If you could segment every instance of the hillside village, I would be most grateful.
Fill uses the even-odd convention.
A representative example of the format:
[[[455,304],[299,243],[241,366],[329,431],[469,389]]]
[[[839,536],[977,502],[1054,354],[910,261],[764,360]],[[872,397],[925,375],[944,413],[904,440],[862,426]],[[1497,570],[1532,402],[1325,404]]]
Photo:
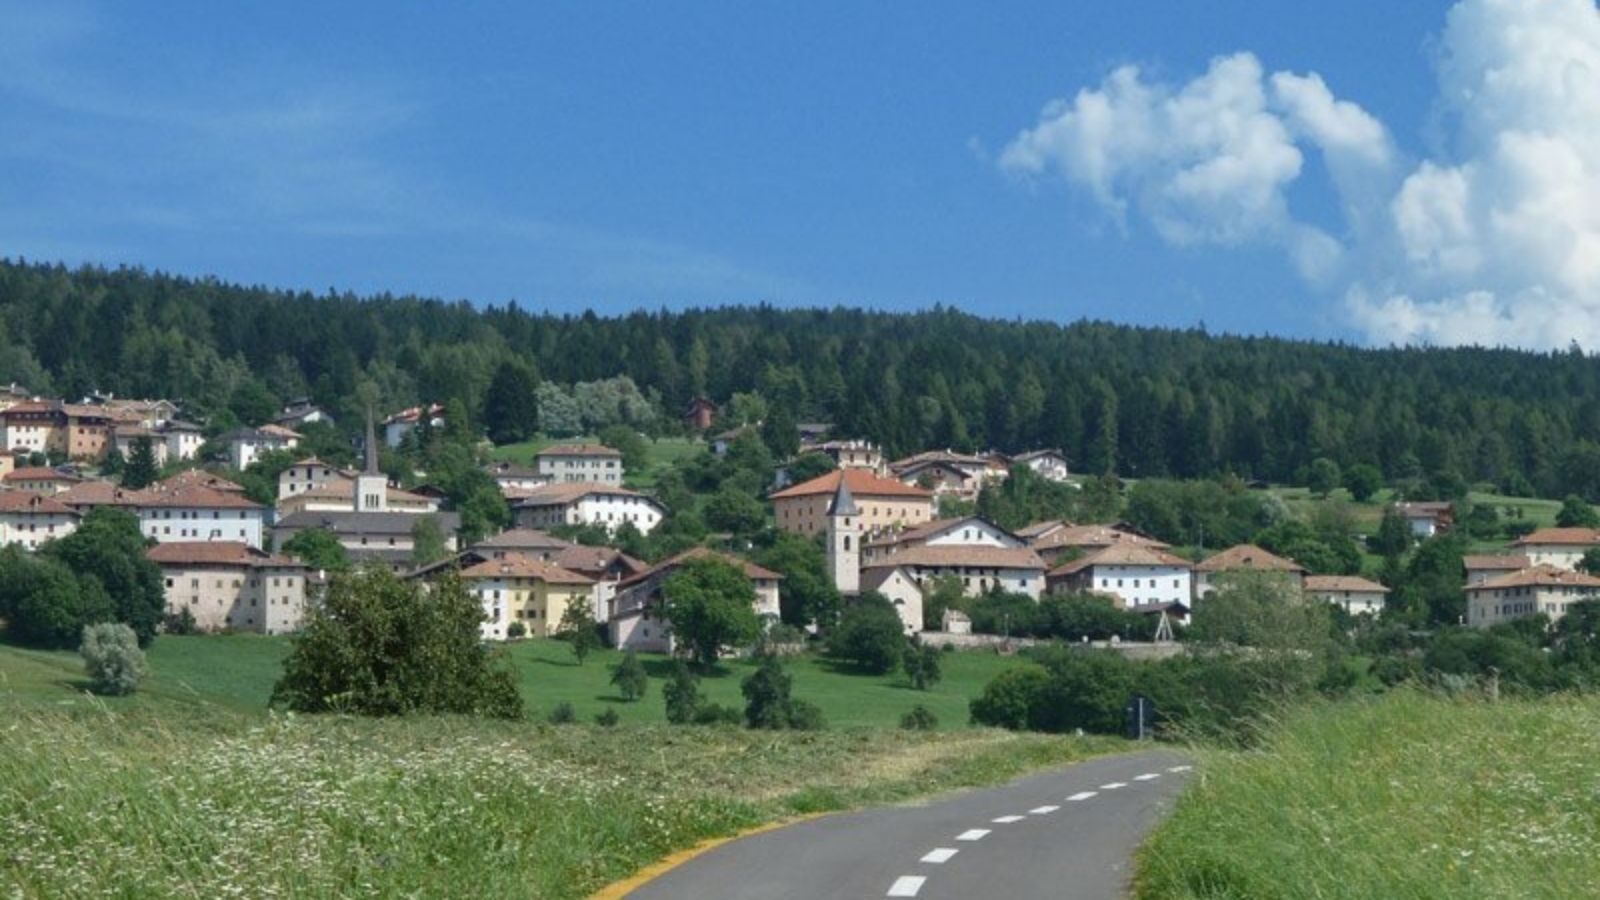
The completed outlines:
[[[478,435],[452,433],[442,405],[415,406],[338,431],[330,413],[303,397],[288,403],[269,420],[219,431],[185,420],[178,402],[90,395],[76,402],[34,396],[13,384],[0,397],[0,542],[35,551],[99,507],[135,515],[165,582],[168,617],[191,619],[194,630],[293,633],[329,578],[327,548],[352,565],[377,564],[424,582],[453,571],[482,602],[484,640],[555,636],[579,605],[618,649],[673,652],[672,625],[661,612],[662,583],[686,560],[707,554],[732,562],[749,578],[762,620],[817,630],[822,617],[785,610],[789,579],[818,575],[843,603],[870,592],[892,603],[907,635],[966,640],[975,624],[948,592],[972,601],[991,596],[1090,595],[1152,621],[1150,633],[1179,638],[1192,610],[1231,572],[1267,573],[1351,616],[1381,616],[1392,592],[1376,571],[1320,571],[1246,541],[1222,548],[1176,547],[1118,517],[1119,502],[1104,505],[1102,522],[1047,518],[1005,526],[981,511],[1016,477],[1072,495],[1103,488],[1103,479],[1082,478],[1058,449],[970,454],[937,448],[890,460],[867,438],[835,435],[826,423],[799,424],[773,442],[769,422],[727,423],[719,404],[700,396],[682,412],[680,465],[727,466],[742,456],[755,459],[750,496],[630,487],[644,437],[623,431],[618,448],[591,439],[546,442],[522,462],[508,460]],[[1462,557],[1463,623],[1481,629],[1534,613],[1557,621],[1574,602],[1600,597],[1591,551],[1600,552],[1600,529],[1590,525],[1532,529],[1500,547]],[[1454,529],[1456,505],[1435,500],[1390,503],[1384,518],[1403,522],[1408,544]],[[448,490],[421,467],[427,443],[446,441],[473,469],[451,477],[480,486],[477,494]],[[760,563],[753,536],[767,528],[800,540],[803,571]],[[686,520],[713,520],[724,531],[683,527]],[[771,443],[793,449],[786,459],[771,455]]]

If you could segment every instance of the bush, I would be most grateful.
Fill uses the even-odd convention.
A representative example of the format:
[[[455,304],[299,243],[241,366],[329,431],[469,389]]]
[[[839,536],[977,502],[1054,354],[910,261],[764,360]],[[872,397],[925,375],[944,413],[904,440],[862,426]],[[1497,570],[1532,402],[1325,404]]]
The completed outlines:
[[[506,635],[508,639],[520,639],[526,636],[527,630],[525,624],[519,620],[513,620],[507,628]]]
[[[904,648],[902,665],[913,687],[918,690],[928,690],[942,678],[940,651],[931,646],[909,641]]]
[[[620,716],[615,709],[608,709],[594,717],[597,724],[603,727],[615,727],[620,721]]]
[[[1048,683],[1049,675],[1044,668],[1035,664],[1027,664],[1006,670],[986,684],[979,696],[970,702],[969,709],[972,721],[977,724],[1018,730],[1028,728],[1031,712]]]
[[[618,688],[624,699],[630,702],[636,701],[644,695],[648,681],[648,676],[635,651],[629,650],[618,664],[613,668],[610,683]]]
[[[971,604],[968,612],[974,633],[987,634],[1002,634],[1017,637],[1033,636],[1040,633],[1043,617],[1041,604],[1025,594],[1011,593],[991,593],[979,598]]]
[[[482,606],[450,572],[431,585],[404,580],[384,568],[372,568],[357,573],[335,575],[322,603],[313,609],[284,666],[284,673],[274,688],[271,703],[304,712],[344,711],[377,716],[416,713],[462,713],[519,719],[524,711],[515,676],[501,651],[489,652],[481,643]]]
[[[176,613],[168,613],[163,619],[161,630],[163,634],[178,635],[194,635],[197,631],[197,624],[193,615],[188,607],[184,606]]]
[[[892,604],[879,594],[868,592],[846,610],[827,641],[827,655],[850,662],[868,673],[883,674],[891,671],[899,664],[905,642],[903,625]]]
[[[737,726],[743,724],[744,716],[738,709],[718,704],[708,704],[698,709],[692,721],[698,725],[712,725]]]
[[[674,660],[671,678],[662,688],[666,719],[671,724],[690,724],[696,722],[702,710],[703,698],[698,687],[698,680],[688,666],[681,660]]]
[[[930,731],[938,728],[938,720],[936,715],[925,706],[918,704],[903,716],[900,721],[900,728],[905,730]]]
[[[138,645],[137,636],[129,626],[115,623],[103,623],[84,627],[79,650],[84,660],[94,693],[118,696],[131,694],[135,691],[147,673],[145,658]]]
[[[761,658],[758,668],[741,683],[741,691],[746,699],[745,720],[750,728],[780,730],[784,729],[817,730],[824,727],[820,710],[813,705],[790,697],[792,679],[776,656],[766,655]]]
[[[570,702],[562,701],[548,714],[548,720],[551,724],[560,725],[575,723],[577,718],[576,711]]]

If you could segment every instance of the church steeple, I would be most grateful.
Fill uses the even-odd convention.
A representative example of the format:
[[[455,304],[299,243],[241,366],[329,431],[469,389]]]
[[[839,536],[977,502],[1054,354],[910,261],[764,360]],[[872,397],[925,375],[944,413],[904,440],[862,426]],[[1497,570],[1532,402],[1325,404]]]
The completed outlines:
[[[379,453],[372,411],[370,405],[367,410],[364,454],[365,460],[364,469],[355,479],[352,509],[356,512],[382,512],[387,510],[388,485],[387,478],[379,467]]]
[[[827,510],[827,562],[835,586],[843,595],[854,596],[859,592],[861,555],[860,544],[863,528],[860,518],[861,512],[855,503],[847,483],[849,471],[840,469],[838,484]]]
[[[370,404],[366,411],[366,429],[364,450],[365,458],[364,473],[369,475],[380,474],[378,452],[373,413]]]

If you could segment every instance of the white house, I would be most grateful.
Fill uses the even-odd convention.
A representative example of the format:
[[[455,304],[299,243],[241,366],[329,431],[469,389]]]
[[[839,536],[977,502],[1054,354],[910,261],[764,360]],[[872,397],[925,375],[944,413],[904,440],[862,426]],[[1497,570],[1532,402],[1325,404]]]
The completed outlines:
[[[586,483],[621,487],[624,473],[621,453],[613,448],[595,444],[564,444],[548,447],[535,455],[537,473],[545,478],[547,483]]]
[[[552,483],[552,477],[541,473],[537,467],[523,466],[508,462],[495,462],[484,468],[504,493],[507,489],[524,491],[531,490]]]
[[[994,590],[1023,594],[1036,599],[1045,591],[1047,566],[1032,549],[974,545],[924,545],[912,547],[863,565],[864,573],[879,568],[899,568],[905,571],[921,586],[941,577],[953,577],[959,580],[966,595],[975,596]]]
[[[1546,564],[1540,564],[1466,588],[1468,610],[1467,624],[1472,627],[1484,628],[1522,616],[1543,614],[1553,621],[1561,618],[1572,604],[1580,601],[1600,599],[1600,578]]]
[[[1510,545],[1534,565],[1549,565],[1568,570],[1575,570],[1587,551],[1600,546],[1600,530],[1580,527],[1538,529],[1514,542]]]
[[[640,533],[647,534],[657,526],[665,514],[664,508],[652,498],[621,487],[591,483],[560,483],[534,489],[515,505],[516,524],[529,528],[546,529],[562,525],[601,525],[613,531],[624,522],[632,523]]]
[[[1152,604],[1189,603],[1192,595],[1192,566],[1188,561],[1159,549],[1139,544],[1116,544],[1052,569],[1047,576],[1050,589],[1053,593],[1091,592],[1113,596],[1125,607],[1138,607]]]
[[[1411,502],[1397,504],[1397,509],[1408,525],[1413,536],[1419,539],[1427,539],[1449,528],[1453,522],[1453,506],[1447,502]]]
[[[285,428],[296,429],[304,425],[322,422],[333,423],[333,418],[325,410],[313,403],[309,397],[299,397],[291,400],[283,407],[273,423]]]
[[[755,612],[769,625],[778,620],[780,612],[778,582],[783,578],[779,574],[743,560],[703,548],[695,548],[663,561],[643,572],[618,582],[615,596],[615,612],[609,622],[611,642],[618,649],[671,653],[676,647],[671,625],[661,612],[663,586],[671,574],[690,559],[715,558],[739,567],[751,582]]]
[[[438,428],[444,425],[444,408],[438,404],[433,404],[425,410],[421,406],[408,408],[388,417],[384,423],[384,441],[391,448],[397,448],[409,433],[424,421],[432,428]]]
[[[1025,465],[1046,480],[1061,482],[1067,481],[1069,477],[1068,462],[1064,454],[1057,449],[1041,449],[1018,454],[1009,458],[1010,465]]]
[[[1340,607],[1352,615],[1363,614],[1377,615],[1383,611],[1389,591],[1384,585],[1356,576],[1321,576],[1311,575],[1304,578],[1304,590],[1307,595]]]
[[[259,428],[241,428],[227,433],[218,438],[227,444],[230,465],[237,470],[245,470],[262,452],[293,449],[299,444],[300,434],[275,425],[266,425]]]
[[[1534,564],[1528,557],[1520,555],[1496,555],[1486,554],[1480,555],[1468,554],[1463,557],[1463,564],[1466,574],[1466,581],[1469,586],[1479,584],[1529,567]]]
[[[0,491],[0,545],[19,544],[29,551],[35,551],[45,541],[66,536],[74,531],[80,518],[78,512],[51,496],[23,491]]]
[[[354,476],[344,470],[313,457],[297,462],[282,471],[278,479],[277,495],[280,500],[303,493],[335,484],[347,485]]]
[[[259,550],[263,545],[264,508],[241,494],[196,484],[184,484],[174,488],[166,488],[159,484],[139,494],[137,510],[142,530],[146,537],[161,543],[217,541],[240,543]]]

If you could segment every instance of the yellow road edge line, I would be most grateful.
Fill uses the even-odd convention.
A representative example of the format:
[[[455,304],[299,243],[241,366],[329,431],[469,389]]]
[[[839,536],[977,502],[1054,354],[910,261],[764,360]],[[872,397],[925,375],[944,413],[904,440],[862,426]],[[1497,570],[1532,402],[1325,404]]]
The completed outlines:
[[[838,812],[838,810],[803,815],[774,821],[726,836],[706,839],[688,848],[672,854],[639,870],[627,878],[609,885],[590,895],[590,900],[620,900],[630,892],[720,846],[748,837],[776,830]]]

